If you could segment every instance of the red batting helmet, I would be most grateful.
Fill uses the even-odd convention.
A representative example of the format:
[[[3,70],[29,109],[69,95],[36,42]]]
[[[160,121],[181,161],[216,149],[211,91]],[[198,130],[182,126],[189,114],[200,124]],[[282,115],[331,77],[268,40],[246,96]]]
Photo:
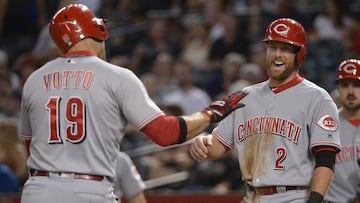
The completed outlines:
[[[87,6],[80,4],[71,4],[61,9],[55,14],[50,22],[49,28],[50,34],[53,40],[62,53],[67,52],[69,48],[70,48],[82,39],[90,37],[100,41],[105,41],[108,37],[108,31],[103,19],[97,18],[91,10]]]
[[[356,79],[360,80],[360,60],[354,59],[347,59],[340,63],[340,64],[337,70],[336,80],[348,78]]]
[[[297,54],[296,60],[298,65],[300,65],[305,57],[306,51],[306,32],[304,28],[301,24],[294,20],[289,18],[281,18],[272,22],[267,28],[265,36],[263,42],[274,41],[278,41],[288,43],[299,47],[300,49]]]

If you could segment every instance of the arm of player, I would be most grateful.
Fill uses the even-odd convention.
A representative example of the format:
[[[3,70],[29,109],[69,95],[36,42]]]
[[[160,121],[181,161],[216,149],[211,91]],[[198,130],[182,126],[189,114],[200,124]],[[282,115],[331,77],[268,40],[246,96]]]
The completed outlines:
[[[319,146],[312,149],[312,150],[315,155],[316,159],[316,163],[312,179],[311,186],[311,192],[309,197],[307,201],[307,203],[320,203],[322,202],[325,195],[331,182],[334,172],[335,158],[337,151],[337,149],[333,147],[323,146]]]
[[[208,136],[201,135],[195,138],[193,142],[191,143],[190,148],[190,154],[193,159],[197,161],[201,161],[207,159],[213,160],[216,159],[222,155],[227,152],[227,148],[221,143],[211,134],[207,135]]]
[[[161,116],[155,119],[151,122],[142,128],[141,131],[146,135],[153,141],[158,144],[162,146],[166,146],[175,144],[179,144],[191,139],[199,134],[205,130],[209,125],[211,123],[219,122],[220,121],[233,111],[246,105],[240,102],[240,100],[245,97],[248,93],[242,91],[238,91],[223,98],[219,100],[213,102],[201,112],[197,112],[191,115],[175,117],[176,116]]]
[[[322,166],[315,168],[312,179],[311,190],[311,191],[315,191],[321,194],[321,195],[325,196],[326,193],[329,185],[332,179],[333,173],[333,172],[330,168]]]

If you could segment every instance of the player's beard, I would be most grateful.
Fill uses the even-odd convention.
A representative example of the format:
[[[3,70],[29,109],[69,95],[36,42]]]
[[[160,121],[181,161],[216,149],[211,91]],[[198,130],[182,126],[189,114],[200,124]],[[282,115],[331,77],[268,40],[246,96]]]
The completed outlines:
[[[344,107],[347,111],[354,112],[358,111],[360,108],[360,103],[358,102],[351,101],[348,99],[347,98],[352,97],[356,97],[352,95],[348,95],[345,100],[342,102],[343,106],[343,109]],[[358,101],[357,98],[356,101]]]
[[[282,66],[285,66],[282,70],[274,68],[276,66],[273,62],[277,59],[270,59],[268,60],[267,61],[267,70],[269,78],[271,78],[271,80],[279,84],[283,83],[285,81],[289,78],[289,76],[295,72],[297,72],[296,68],[295,63],[290,63],[284,62],[284,65]]]

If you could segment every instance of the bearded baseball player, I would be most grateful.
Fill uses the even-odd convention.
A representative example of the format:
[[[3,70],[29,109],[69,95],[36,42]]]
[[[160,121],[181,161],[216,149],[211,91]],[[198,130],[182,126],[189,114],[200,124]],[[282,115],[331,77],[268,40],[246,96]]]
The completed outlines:
[[[108,37],[108,30],[103,19],[96,17],[92,11],[82,4],[71,4],[59,10],[50,21],[49,31],[62,56],[47,63],[32,73],[24,85],[22,98],[20,126],[19,130],[20,136],[26,140],[29,146],[29,156],[27,163],[29,170],[29,177],[23,188],[21,199],[22,203],[62,202],[71,203],[98,203],[116,202],[113,190],[115,167],[119,143],[123,137],[126,124],[130,123],[159,145],[166,146],[184,142],[199,134],[212,123],[220,121],[233,110],[244,105],[238,101],[248,94],[241,92],[237,92],[212,103],[202,111],[186,116],[168,116],[151,100],[142,83],[133,72],[125,68],[116,66],[106,62],[105,49],[105,41]]]
[[[342,151],[336,156],[335,173],[324,200],[330,203],[345,203],[354,202],[358,195],[360,195],[360,168],[358,164],[358,161],[360,157],[360,60],[354,59],[348,59],[339,64],[336,76],[336,88],[339,94],[338,98],[341,106],[339,111],[340,127],[340,139],[342,147]]]
[[[266,47],[266,63],[269,80],[247,87],[243,90],[249,93],[242,101],[246,106],[233,112],[223,120],[219,124],[213,131],[211,135],[198,137],[190,146],[191,156],[196,160],[215,159],[230,150],[236,148],[242,176],[247,185],[247,192],[243,202],[277,203],[304,202],[318,203],[322,201],[332,177],[336,154],[341,148],[339,139],[337,107],[327,91],[311,82],[300,76],[298,71],[306,52],[306,33],[302,25],[292,19],[286,18],[280,18],[272,22],[268,27],[263,41]]]

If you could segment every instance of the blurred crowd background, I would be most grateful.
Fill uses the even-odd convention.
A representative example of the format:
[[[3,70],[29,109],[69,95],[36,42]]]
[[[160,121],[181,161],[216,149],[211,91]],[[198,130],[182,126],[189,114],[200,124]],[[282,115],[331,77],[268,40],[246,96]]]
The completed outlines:
[[[210,101],[251,84],[266,80],[263,39],[266,28],[270,22],[279,17],[290,17],[298,21],[305,27],[308,37],[306,58],[300,70],[302,76],[320,85],[331,93],[335,88],[334,81],[336,69],[339,63],[346,58],[360,58],[360,0],[355,0],[0,0],[0,179],[5,180],[5,174],[12,173],[13,185],[4,187],[5,181],[0,182],[0,190],[7,192],[19,191],[27,177],[25,162],[27,155],[23,144],[17,137],[17,125],[19,115],[22,86],[31,73],[45,63],[59,55],[48,33],[48,22],[58,9],[69,3],[84,3],[100,17],[106,18],[110,36],[106,43],[108,62],[133,70],[144,83],[151,97],[169,114],[175,115],[188,114],[202,110]],[[164,177],[170,177],[153,186],[145,192],[163,193],[178,192],[209,192],[223,194],[242,191],[244,187],[236,158],[231,151],[224,157],[216,161],[205,161],[197,164],[189,157],[187,145],[166,149],[155,146],[144,136],[129,126],[125,138],[121,144],[121,150],[128,153],[138,168],[144,180],[154,180]],[[177,181],[173,174],[182,174]]]

